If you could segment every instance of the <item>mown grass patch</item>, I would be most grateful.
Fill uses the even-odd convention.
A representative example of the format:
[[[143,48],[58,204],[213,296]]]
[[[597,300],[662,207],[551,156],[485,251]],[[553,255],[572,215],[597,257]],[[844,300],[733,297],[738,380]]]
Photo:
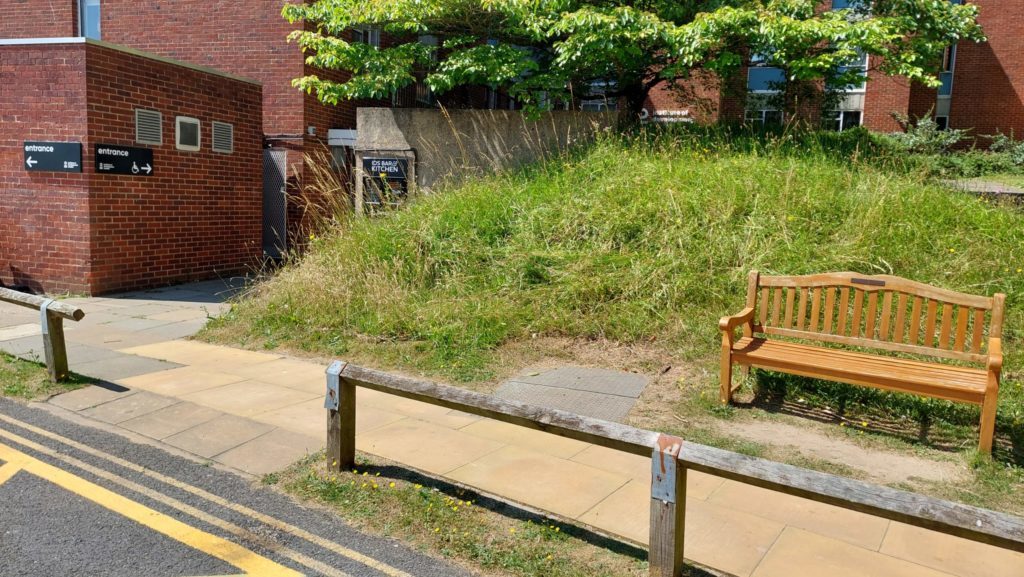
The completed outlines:
[[[45,365],[28,361],[0,352],[0,385],[3,396],[29,400],[45,399],[51,396],[83,387],[89,384],[87,380],[80,376],[72,374],[66,382],[56,383],[51,382]]]
[[[509,516],[492,509],[513,509],[498,503],[486,501],[478,495],[449,485],[424,479],[410,481],[408,471],[394,469],[361,459],[355,469],[337,474],[328,473],[322,453],[307,458],[282,473],[263,478],[265,483],[279,486],[289,493],[326,505],[356,526],[378,534],[398,537],[422,550],[467,564],[489,575],[512,575],[526,577],[639,577],[647,574],[647,564],[641,550],[592,536],[578,528],[519,511]]]

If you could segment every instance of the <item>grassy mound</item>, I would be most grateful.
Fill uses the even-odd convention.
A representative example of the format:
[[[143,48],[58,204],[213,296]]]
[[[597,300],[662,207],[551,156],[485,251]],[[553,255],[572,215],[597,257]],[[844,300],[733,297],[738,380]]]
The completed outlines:
[[[772,275],[844,270],[892,274],[976,294],[1008,293],[1005,346],[1008,371],[1016,371],[1022,358],[1020,331],[1024,310],[1019,303],[1024,284],[1024,217],[1018,210],[947,190],[895,168],[903,164],[880,158],[865,135],[808,137],[798,143],[786,138],[725,138],[710,132],[685,131],[653,136],[609,138],[559,160],[513,174],[484,179],[420,200],[406,209],[377,219],[356,219],[312,241],[312,249],[299,261],[285,268],[208,329],[207,337],[272,348],[281,345],[332,355],[366,354],[447,379],[469,381],[489,378],[497,346],[542,335],[654,342],[713,369],[719,345],[716,319],[742,309],[746,274],[753,267]],[[1024,413],[1024,391],[1013,381],[1004,388],[1000,418],[1019,421]]]

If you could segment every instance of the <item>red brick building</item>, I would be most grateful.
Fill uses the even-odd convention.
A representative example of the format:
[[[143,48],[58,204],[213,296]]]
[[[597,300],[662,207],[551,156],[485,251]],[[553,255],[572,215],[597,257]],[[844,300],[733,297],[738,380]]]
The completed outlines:
[[[972,0],[980,9],[979,22],[988,38],[984,43],[962,42],[951,49],[944,60],[941,78],[943,85],[937,90],[896,77],[887,77],[873,70],[871,58],[859,64],[867,68],[869,81],[863,86],[853,87],[845,92],[834,110],[821,111],[823,125],[840,130],[861,124],[873,130],[889,132],[901,130],[892,113],[899,113],[914,118],[931,114],[943,127],[971,129],[971,135],[978,136],[1000,132],[1024,138],[1024,0]],[[774,81],[784,80],[784,74],[776,68],[753,66],[744,71],[747,83],[728,91],[721,90],[716,78],[709,76],[688,83],[681,92],[657,89],[648,97],[647,110],[654,119],[666,121],[684,119],[703,121],[731,120],[735,121],[774,122],[782,119],[781,114],[766,102]],[[827,7],[844,8],[849,0],[826,0]]]
[[[261,216],[262,87],[257,82],[82,38],[0,40],[0,283],[40,291],[96,294],[173,283],[244,271],[259,261]],[[102,168],[95,154],[127,147],[151,149],[151,160],[135,162],[120,173]],[[81,145],[68,171],[42,169],[38,164],[46,155],[46,146],[28,144],[36,142]]]

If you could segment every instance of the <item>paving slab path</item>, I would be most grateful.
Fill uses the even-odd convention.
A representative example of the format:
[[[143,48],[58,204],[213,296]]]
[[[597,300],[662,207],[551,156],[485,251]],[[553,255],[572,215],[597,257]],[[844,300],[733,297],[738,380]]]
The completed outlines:
[[[183,340],[229,306],[223,302],[235,289],[218,281],[95,299],[72,299],[88,313],[80,324],[69,323],[67,335],[73,371],[109,382],[56,396],[48,402],[81,415],[138,433],[196,455],[256,475],[275,471],[323,447],[326,429],[323,399],[326,363]],[[357,446],[361,450],[596,529],[642,545],[648,543],[650,460],[644,458],[361,388],[357,393]],[[695,472],[687,474],[686,558],[731,575],[761,577],[796,575],[925,577],[1018,577],[1024,574],[1024,555]],[[0,303],[0,349],[29,359],[42,356],[36,312]],[[534,386],[551,385],[542,379],[519,379]]]

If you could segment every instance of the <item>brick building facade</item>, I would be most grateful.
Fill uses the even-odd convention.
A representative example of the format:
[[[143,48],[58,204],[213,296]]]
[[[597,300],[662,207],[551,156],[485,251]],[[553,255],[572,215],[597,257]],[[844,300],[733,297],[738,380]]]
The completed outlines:
[[[66,38],[50,40],[0,41],[0,184],[0,282],[39,291],[65,291],[94,294],[180,282],[243,271],[259,262],[261,217],[262,88],[259,83],[176,63],[104,43]],[[153,158],[152,175],[100,174],[93,155],[97,145],[144,146],[137,143],[137,109],[159,114],[155,135],[149,135]],[[28,171],[23,144],[27,141],[81,142],[83,172]],[[176,141],[178,116],[199,120],[200,151],[180,150]],[[231,152],[212,151],[212,123],[232,126]]]
[[[887,77],[875,71],[871,59],[867,60],[868,78],[866,85],[849,90],[840,101],[837,110],[815,112],[827,126],[843,129],[855,125],[863,125],[872,130],[889,132],[901,130],[892,113],[915,118],[930,114],[941,124],[953,128],[971,129],[971,136],[981,136],[1000,132],[1024,138],[1024,0],[972,0],[980,9],[979,22],[988,38],[984,43],[960,42],[945,58],[941,79],[944,85],[938,90],[898,77]],[[752,67],[742,71],[739,86],[730,91],[721,91],[718,79],[710,75],[685,82],[682,91],[671,91],[662,85],[651,92],[646,104],[648,113],[654,120],[739,121],[745,120],[759,122],[780,118],[757,104],[772,70]],[[845,0],[839,5],[827,0],[824,9],[847,5]]]

